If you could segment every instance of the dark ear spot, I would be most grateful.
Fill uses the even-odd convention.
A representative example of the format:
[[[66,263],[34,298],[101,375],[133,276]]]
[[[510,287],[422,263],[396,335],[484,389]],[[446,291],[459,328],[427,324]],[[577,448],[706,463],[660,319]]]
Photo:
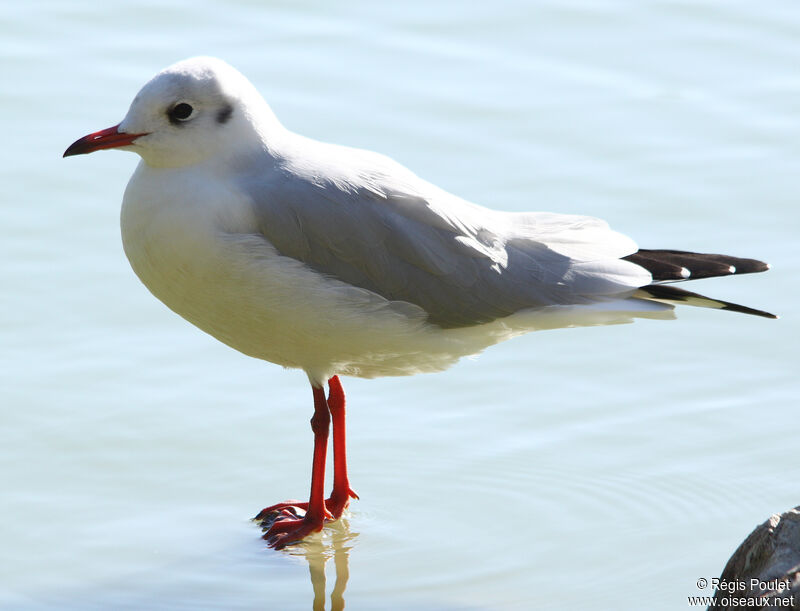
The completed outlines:
[[[227,122],[231,117],[233,112],[233,108],[230,104],[226,104],[217,112],[216,119],[219,124],[223,124]]]

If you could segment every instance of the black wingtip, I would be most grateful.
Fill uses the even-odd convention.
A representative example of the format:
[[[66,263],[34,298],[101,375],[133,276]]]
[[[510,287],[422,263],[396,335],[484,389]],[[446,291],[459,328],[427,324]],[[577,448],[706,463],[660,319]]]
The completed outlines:
[[[735,304],[723,302],[727,304],[720,309],[741,313],[753,315],[771,319],[778,319],[778,316],[768,312]]]
[[[747,274],[764,272],[770,269],[770,265],[760,260],[736,257],[725,255],[701,253],[668,249],[642,249],[623,258],[640,266],[651,272],[654,282],[675,282],[722,276]]]
[[[659,301],[725,310],[772,319],[778,319],[776,315],[765,311],[709,297],[670,285],[660,284],[652,284],[639,289],[646,297]]]

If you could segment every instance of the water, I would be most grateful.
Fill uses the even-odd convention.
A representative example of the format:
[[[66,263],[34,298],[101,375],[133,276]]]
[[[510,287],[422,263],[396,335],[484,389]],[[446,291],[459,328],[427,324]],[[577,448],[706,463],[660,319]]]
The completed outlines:
[[[699,577],[716,577],[736,545],[769,514],[800,504],[797,402],[797,201],[800,154],[800,14],[794,2],[522,2],[464,3],[180,2],[98,3],[74,1],[6,3],[0,10],[2,164],[0,368],[0,481],[4,490],[0,524],[0,607],[12,609],[282,609],[336,608],[361,609],[670,609],[685,607]],[[509,210],[543,209],[599,215],[646,246],[708,250],[764,258],[775,266],[767,275],[706,281],[696,286],[702,292],[778,312],[779,322],[697,309],[681,311],[677,321],[546,332],[514,340],[437,376],[344,382],[348,393],[351,479],[360,496],[348,520],[327,529],[323,538],[285,553],[268,550],[248,519],[267,503],[307,494],[311,450],[309,390],[302,374],[244,358],[196,330],[151,298],[123,259],[118,232],[119,201],[136,158],[111,152],[62,161],[59,154],[77,137],[120,121],[136,91],[158,68],[195,53],[221,56],[258,85],[286,126],[320,139],[381,150],[448,190],[489,206]]]

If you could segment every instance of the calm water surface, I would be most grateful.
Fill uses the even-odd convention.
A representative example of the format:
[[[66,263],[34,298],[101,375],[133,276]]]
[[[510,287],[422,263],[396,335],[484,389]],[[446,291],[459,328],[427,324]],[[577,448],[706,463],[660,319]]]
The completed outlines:
[[[6,3],[0,11],[0,123],[2,127],[0,237],[0,403],[0,607],[11,609],[334,609],[550,609],[672,609],[685,607],[699,577],[716,577],[732,551],[757,523],[800,502],[798,446],[798,193],[800,185],[800,10],[794,2],[499,2],[485,3],[161,2],[99,3],[73,1]],[[344,382],[348,392],[351,478],[360,496],[347,520],[327,528],[321,538],[287,552],[269,551],[248,519],[267,503],[308,494],[311,395],[303,375],[242,357],[189,325],[152,298],[131,272],[120,247],[119,200],[137,158],[113,152],[62,161],[60,154],[77,137],[119,122],[139,87],[166,64],[197,53],[221,56],[251,77],[287,126],[316,138],[381,150],[437,184],[479,203],[507,210],[539,209],[599,215],[646,246],[705,250],[765,258],[775,266],[767,275],[705,281],[698,290],[780,313],[779,322],[700,309],[681,312],[677,321],[537,333],[509,342],[437,376]]]

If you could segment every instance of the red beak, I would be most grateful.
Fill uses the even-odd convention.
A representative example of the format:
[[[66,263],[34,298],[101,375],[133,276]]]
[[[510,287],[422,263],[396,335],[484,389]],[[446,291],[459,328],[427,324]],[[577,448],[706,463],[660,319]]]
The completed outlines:
[[[115,148],[130,145],[138,138],[148,134],[144,133],[131,134],[118,131],[119,125],[92,133],[76,141],[64,152],[63,157],[89,153],[103,149]]]

